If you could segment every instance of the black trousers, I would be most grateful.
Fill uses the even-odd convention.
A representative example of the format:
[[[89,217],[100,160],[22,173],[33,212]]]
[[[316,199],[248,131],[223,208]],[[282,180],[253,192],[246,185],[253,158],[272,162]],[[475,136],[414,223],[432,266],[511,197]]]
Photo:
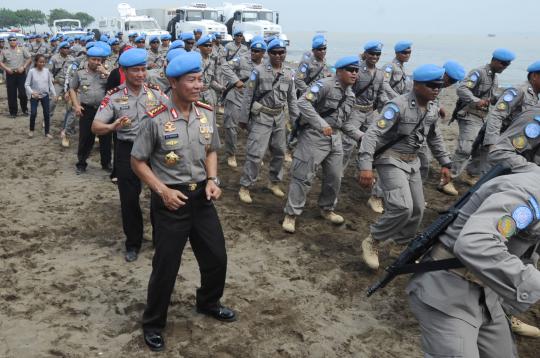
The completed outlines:
[[[126,240],[125,244],[126,250],[134,250],[138,252],[141,247],[143,236],[143,218],[139,200],[141,189],[141,183],[139,179],[132,170],[130,165],[131,151],[133,143],[131,142],[116,140],[115,159],[116,173],[118,180],[118,187],[120,198],[121,210],[123,229],[126,236]]]
[[[87,160],[91,153],[95,140],[95,136],[91,131],[91,126],[98,108],[98,106],[91,106],[84,104],[82,104],[83,109],[82,116],[79,120],[79,139],[77,156],[78,158],[77,167],[85,169],[87,166]],[[100,143],[100,161],[102,167],[109,167],[111,163],[111,152],[112,134],[106,134],[108,135],[98,136]]]
[[[8,102],[8,106],[10,115],[17,115],[18,110],[17,101],[17,96],[18,96],[20,103],[21,110],[24,112],[28,112],[28,99],[26,94],[25,87],[26,74],[10,74],[12,75],[6,73],[6,83]]]
[[[161,199],[156,193],[152,192],[151,201],[155,230],[155,251],[152,264],[152,271],[149,282],[146,308],[143,315],[143,331],[160,331],[166,326],[167,313],[180,265],[182,253],[188,238],[198,263],[201,276],[201,286],[196,293],[196,303],[198,307],[209,307],[218,303],[223,294],[226,276],[227,258],[223,233],[217,212],[212,201],[207,201],[205,193],[205,182],[194,191],[189,191],[186,187],[172,186],[172,188],[181,191],[189,198],[184,206],[175,211],[171,211],[165,207]]]

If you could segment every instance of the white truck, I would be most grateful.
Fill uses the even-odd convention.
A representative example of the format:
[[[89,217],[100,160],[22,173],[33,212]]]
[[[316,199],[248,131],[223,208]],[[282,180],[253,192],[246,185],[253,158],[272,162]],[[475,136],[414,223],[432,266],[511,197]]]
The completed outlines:
[[[72,37],[79,35],[86,35],[87,33],[81,26],[80,20],[76,19],[58,19],[53,21],[52,31],[53,35],[61,34]]]
[[[137,15],[136,10],[126,3],[120,3],[117,8],[120,17],[110,18],[103,18],[98,21],[98,28],[101,33],[113,36],[119,31],[124,32],[124,38],[127,38],[127,33],[134,31],[140,34],[145,34],[148,42],[149,37],[156,35],[160,36],[169,33],[166,31],[162,30],[154,18],[144,15]]]
[[[289,45],[289,41],[286,35],[282,32],[282,28],[279,24],[279,13],[275,11],[265,8],[261,4],[251,3],[244,3],[235,5],[230,3],[226,3],[216,9],[223,14],[221,21],[226,24],[229,34],[232,34],[233,30],[240,29],[243,33],[246,41],[249,43],[254,36],[260,35],[266,38],[271,36],[275,36],[279,38]]]

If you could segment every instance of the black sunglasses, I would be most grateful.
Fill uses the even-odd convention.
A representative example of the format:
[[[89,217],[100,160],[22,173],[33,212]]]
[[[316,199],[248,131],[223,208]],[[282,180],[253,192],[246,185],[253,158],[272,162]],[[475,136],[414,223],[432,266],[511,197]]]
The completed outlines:
[[[10,39],[7,41],[18,41],[15,39]]]
[[[264,50],[256,49],[251,49],[251,52],[256,53],[262,53],[266,52]]]
[[[189,44],[192,45],[196,43],[193,41],[185,41],[186,44]]]
[[[443,81],[431,81],[427,82],[422,83],[427,87],[431,89],[441,89],[443,86]]]
[[[201,45],[201,47],[210,47],[214,46],[210,43],[205,44]]]
[[[410,53],[413,51],[409,50],[405,50],[407,51],[403,51],[399,52],[399,54],[406,55],[412,54]]]
[[[236,37],[240,37],[244,35],[241,33],[233,35]]]
[[[505,61],[497,60],[499,61],[501,65],[506,67],[510,65],[511,63],[511,61]]]
[[[275,56],[281,56],[285,55],[285,51],[270,51],[269,54]]]
[[[381,52],[369,51],[367,51],[368,56],[369,55],[376,56],[381,56]]]
[[[322,48],[317,48],[314,50],[318,51],[323,52],[321,51],[326,51],[327,49],[327,47],[320,47]]]
[[[358,73],[359,71],[359,67],[349,66],[344,68],[342,68],[346,71],[352,73]]]
[[[447,76],[448,80],[447,80],[450,85],[454,84],[458,82],[458,80],[453,78],[449,76]]]
[[[159,41],[151,41],[150,44],[158,43],[159,45]]]

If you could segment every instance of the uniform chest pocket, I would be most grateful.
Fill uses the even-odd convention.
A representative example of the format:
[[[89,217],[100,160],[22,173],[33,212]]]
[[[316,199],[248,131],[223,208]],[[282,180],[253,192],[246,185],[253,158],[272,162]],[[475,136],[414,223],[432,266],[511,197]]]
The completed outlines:
[[[267,91],[272,90],[272,82],[260,79],[259,82],[259,92],[263,92]]]
[[[408,135],[412,133],[415,128],[417,124],[418,119],[415,118],[410,116],[406,116],[404,115],[399,119],[397,131],[399,135]]]
[[[162,136],[161,141],[161,146],[165,151],[170,152],[168,151],[173,151],[179,155],[181,151],[184,143],[180,140],[180,137],[178,133],[167,133]]]
[[[342,99],[338,97],[339,96],[329,94],[326,98],[325,103],[325,107],[329,108],[330,109],[337,109],[339,104],[339,101]]]
[[[211,144],[213,134],[214,130],[213,126],[209,125],[201,125],[199,129],[199,141],[202,145],[207,146]]]
[[[281,92],[287,93],[289,89],[289,83],[283,82],[282,81],[279,85],[279,88]]]

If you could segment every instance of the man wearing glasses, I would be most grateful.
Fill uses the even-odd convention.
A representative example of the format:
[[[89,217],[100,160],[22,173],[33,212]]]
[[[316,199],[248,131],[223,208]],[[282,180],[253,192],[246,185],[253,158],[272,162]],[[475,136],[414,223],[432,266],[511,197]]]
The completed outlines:
[[[389,100],[406,93],[410,91],[412,87],[412,84],[409,77],[406,73],[403,65],[410,60],[412,41],[399,41],[394,45],[395,55],[396,55],[392,62],[383,66],[385,78],[384,87],[388,100]],[[385,103],[380,104],[384,105]]]
[[[225,47],[225,55],[226,61],[229,61],[236,57],[243,57],[248,55],[249,51],[246,45],[243,44],[244,39],[243,32],[236,28],[233,32],[234,41],[228,43]]]
[[[223,90],[223,86],[217,82],[216,73],[216,59],[211,56],[213,49],[212,39],[213,39],[212,35],[206,35],[197,40],[197,47],[202,57],[203,75],[203,87],[201,93],[201,101],[215,107],[217,101],[216,96],[216,92],[219,92]]]
[[[443,138],[437,123],[439,116],[439,107],[436,100],[443,85],[444,68],[433,65],[422,65],[413,72],[414,85],[411,91],[392,100],[385,105],[380,115],[376,116],[374,125],[370,126],[361,141],[359,152],[359,185],[370,190],[374,182],[373,167],[377,170],[384,195],[385,212],[376,223],[371,226],[369,235],[362,243],[362,258],[369,268],[377,270],[379,266],[378,250],[381,243],[385,240],[389,243],[404,244],[414,237],[422,219],[425,205],[418,153],[425,140],[440,164],[442,181],[446,183],[450,180],[450,171],[451,161],[445,147]]]
[[[286,127],[285,106],[288,106],[290,120],[295,121],[299,114],[292,69],[285,66],[286,49],[284,41],[279,39],[274,39],[268,45],[269,60],[258,66],[253,70],[247,83],[240,112],[239,126],[245,129],[249,128],[246,150],[246,158],[240,183],[241,187],[239,193],[240,201],[249,204],[253,202],[248,189],[256,182],[259,172],[259,166],[268,147],[272,156],[269,166],[269,177],[270,181],[268,188],[274,195],[280,198],[286,196],[279,185],[283,177],[283,166],[286,147]]]
[[[184,45],[184,49],[188,52],[193,51],[193,48],[196,42],[195,39],[193,32],[184,32],[180,34],[180,40],[184,41],[185,47]]]
[[[330,77],[332,74],[329,70],[326,62],[327,44],[326,38],[322,35],[316,35],[312,41],[312,56],[304,56],[303,59],[299,65],[295,78],[295,83],[297,90],[298,97],[306,91],[312,84],[321,79],[326,77]]]
[[[148,69],[159,68],[163,67],[165,62],[164,55],[159,51],[160,45],[160,40],[158,36],[152,36],[149,41],[150,45],[150,49],[147,52],[147,63]]]
[[[9,110],[11,118],[16,118],[18,110],[17,103],[17,94],[19,99],[21,109],[24,115],[28,114],[27,102],[28,102],[26,91],[24,86],[26,78],[26,70],[31,63],[31,55],[27,48],[17,46],[17,37],[14,35],[9,35],[8,38],[9,47],[3,50],[0,54],[0,66],[6,73],[6,84]]]
[[[455,117],[458,121],[459,133],[456,149],[452,162],[452,178],[456,178],[464,171],[462,178],[464,182],[470,185],[474,185],[482,171],[485,164],[481,162],[481,151],[472,151],[473,144],[488,114],[490,103],[496,98],[495,94],[498,88],[498,79],[496,75],[503,72],[515,58],[515,54],[507,49],[499,48],[494,51],[490,63],[482,67],[472,70],[460,84],[457,90],[458,98],[456,105]]]

